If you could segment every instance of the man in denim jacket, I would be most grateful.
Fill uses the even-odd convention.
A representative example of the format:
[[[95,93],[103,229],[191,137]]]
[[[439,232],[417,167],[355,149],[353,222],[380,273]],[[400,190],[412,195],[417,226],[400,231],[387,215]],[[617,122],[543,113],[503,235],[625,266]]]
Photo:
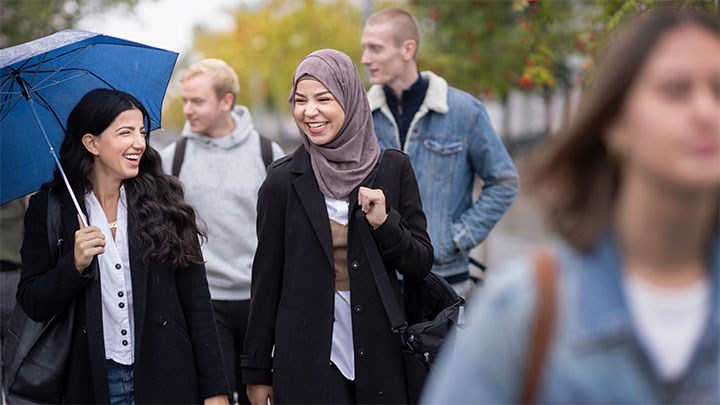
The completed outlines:
[[[484,106],[471,95],[449,86],[445,80],[431,72],[419,72],[415,61],[419,40],[419,27],[415,18],[404,10],[393,8],[374,13],[367,21],[362,36],[363,53],[361,63],[367,66],[373,85],[367,93],[373,113],[375,131],[382,148],[399,148],[410,156],[419,184],[423,206],[428,218],[428,226],[435,253],[434,272],[442,276],[463,296],[468,292],[471,284],[468,270],[470,250],[484,241],[493,227],[509,207],[518,191],[518,176],[514,165],[504,146],[494,131]],[[474,202],[471,197],[476,173],[483,181],[482,193]]]

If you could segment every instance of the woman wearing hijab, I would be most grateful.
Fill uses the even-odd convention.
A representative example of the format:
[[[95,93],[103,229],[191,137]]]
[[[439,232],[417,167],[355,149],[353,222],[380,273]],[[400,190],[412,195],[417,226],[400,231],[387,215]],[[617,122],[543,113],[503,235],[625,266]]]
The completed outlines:
[[[60,155],[69,183],[88,220],[88,227],[80,224],[70,196],[57,170],[53,182],[31,198],[25,219],[25,234],[21,252],[23,265],[17,296],[18,302],[32,319],[43,323],[74,303],[73,337],[65,373],[64,403],[134,404],[139,403],[186,403],[227,404],[229,388],[223,369],[220,349],[198,237],[204,233],[197,227],[194,210],[183,200],[181,185],[176,179],[163,173],[158,153],[146,145],[149,119],[146,110],[134,96],[116,90],[96,89],[87,93],[70,113]],[[48,243],[48,195],[52,191],[59,203],[56,214],[59,218],[59,258],[54,259]]]
[[[289,103],[301,133],[302,145],[291,155],[273,163],[259,192],[257,229],[259,242],[254,262],[249,325],[242,362],[244,382],[248,384],[248,396],[253,404],[265,404],[268,398],[276,403],[404,403],[406,399],[400,340],[392,331],[373,278],[368,255],[379,254],[399,300],[401,291],[395,270],[407,277],[423,278],[429,273],[433,257],[415,176],[406,155],[396,149],[381,153],[374,133],[369,105],[355,65],[347,55],[334,50],[319,50],[302,60],[295,72]],[[370,224],[377,247],[373,252],[364,250],[357,227]],[[370,174],[381,159],[376,175]]]

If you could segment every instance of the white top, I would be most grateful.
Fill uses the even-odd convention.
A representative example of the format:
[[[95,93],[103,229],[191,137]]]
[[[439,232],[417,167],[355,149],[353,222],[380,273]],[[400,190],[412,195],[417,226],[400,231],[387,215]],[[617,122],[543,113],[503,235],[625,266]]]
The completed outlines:
[[[120,364],[129,365],[134,364],[134,327],[132,289],[127,232],[127,204],[124,186],[120,190],[120,198],[117,211],[117,218],[118,224],[114,240],[104,212],[94,193],[90,192],[85,195],[85,201],[89,216],[89,223],[99,228],[105,236],[105,252],[97,257],[99,266],[102,302],[102,309],[103,331],[106,359],[111,359]]]
[[[335,321],[333,327],[331,355],[330,359],[338,368],[345,378],[352,381],[355,377],[354,360],[354,350],[352,330],[352,317],[350,291],[336,291],[334,301],[334,317]],[[344,225],[348,224],[349,201],[338,200],[325,196],[325,201],[329,219]]]
[[[709,315],[710,295],[710,282],[704,280],[682,288],[665,288],[650,283],[633,274],[628,274],[625,278],[625,287],[628,304],[640,340],[646,348],[661,378],[667,381],[672,381],[683,374],[691,359]]]

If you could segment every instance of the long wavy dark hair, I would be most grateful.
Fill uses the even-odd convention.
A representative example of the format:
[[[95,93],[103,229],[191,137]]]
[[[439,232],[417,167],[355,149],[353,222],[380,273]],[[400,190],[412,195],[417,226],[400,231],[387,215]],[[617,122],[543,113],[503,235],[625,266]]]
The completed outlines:
[[[206,238],[205,232],[197,225],[195,211],[183,198],[184,194],[181,183],[174,177],[167,175],[163,172],[159,154],[148,145],[140,160],[138,176],[123,181],[127,198],[130,233],[147,249],[142,261],[147,265],[151,259],[170,263],[176,267],[184,267],[194,263],[202,263],[202,257],[198,241],[199,237]],[[142,112],[145,128],[149,131],[150,126],[148,113],[139,101],[131,95],[120,91],[107,89],[95,89],[87,93],[72,110],[68,118],[66,133],[60,151],[60,161],[75,195],[81,203],[86,193],[92,189],[90,175],[94,162],[94,156],[87,150],[82,142],[82,137],[87,133],[98,136],[124,111],[136,109]],[[55,189],[64,189],[64,182],[56,169],[53,184]]]

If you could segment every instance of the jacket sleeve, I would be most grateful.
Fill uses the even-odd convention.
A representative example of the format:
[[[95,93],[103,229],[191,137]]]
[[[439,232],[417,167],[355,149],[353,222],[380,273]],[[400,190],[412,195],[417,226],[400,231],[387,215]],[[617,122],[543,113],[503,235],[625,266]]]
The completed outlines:
[[[491,230],[504,214],[511,204],[519,190],[519,179],[517,171],[513,162],[502,142],[493,129],[485,108],[478,102],[478,111],[470,141],[469,152],[471,164],[477,175],[484,181],[479,198],[452,225],[452,236],[457,248],[466,253],[484,241]]]
[[[251,300],[248,326],[244,344],[244,351],[241,358],[242,382],[246,384],[257,384],[272,385],[272,354],[274,343],[276,318],[281,292],[284,261],[284,234],[285,224],[283,204],[277,185],[278,176],[271,166],[267,177],[259,191],[257,207],[257,227],[258,243],[253,263],[251,283]]]
[[[47,209],[48,191],[44,190],[31,197],[25,216],[25,232],[21,250],[22,264],[21,278],[18,286],[17,299],[19,304],[30,318],[38,322],[46,322],[69,305],[76,295],[82,292],[95,275],[94,265],[84,275],[77,271],[74,262],[74,239],[65,241],[61,252],[60,259],[55,264],[52,260],[48,238],[47,219]],[[58,237],[63,235],[62,229]]]
[[[430,272],[433,261],[433,250],[427,230],[427,221],[423,210],[417,181],[409,159],[403,152],[402,159],[399,207],[389,207],[388,217],[384,223],[372,232],[384,262],[392,266],[403,275],[419,278],[423,278]]]
[[[206,399],[218,395],[226,395],[230,392],[228,382],[224,371],[217,328],[214,317],[204,264],[193,264],[187,267],[174,270],[174,272],[178,295],[186,321],[196,364],[201,397]]]

